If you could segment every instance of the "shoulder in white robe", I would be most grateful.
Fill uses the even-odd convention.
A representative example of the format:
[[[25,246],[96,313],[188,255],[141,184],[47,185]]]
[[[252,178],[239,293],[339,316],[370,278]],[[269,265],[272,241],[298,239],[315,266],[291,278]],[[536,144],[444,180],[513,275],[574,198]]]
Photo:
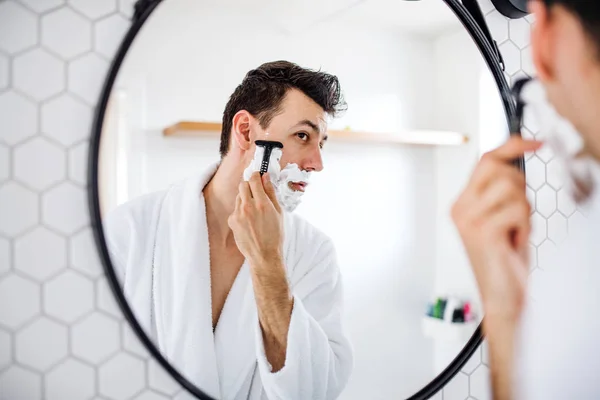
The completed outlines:
[[[137,198],[115,209],[103,221],[107,243],[113,265],[125,295],[140,324],[164,356],[188,379],[213,398],[224,399],[316,400],[337,398],[348,381],[353,365],[352,348],[342,329],[342,282],[332,240],[297,215],[284,213],[284,260],[294,301],[289,331],[285,366],[273,374],[265,354],[248,264],[244,263],[228,295],[214,333],[212,329],[209,247],[204,198],[201,191],[215,172],[214,166],[200,177],[189,179],[166,190]]]

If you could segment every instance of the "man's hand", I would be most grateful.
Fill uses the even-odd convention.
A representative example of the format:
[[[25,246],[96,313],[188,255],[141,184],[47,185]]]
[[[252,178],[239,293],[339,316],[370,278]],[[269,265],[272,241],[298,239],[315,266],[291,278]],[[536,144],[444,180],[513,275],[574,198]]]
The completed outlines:
[[[282,255],[283,229],[283,221],[282,212],[276,197],[274,188],[267,174],[261,177],[259,172],[254,172],[249,181],[240,183],[235,210],[229,218],[228,223],[233,232],[236,243],[241,253],[253,264],[261,264],[268,260],[280,259]]]
[[[514,137],[501,147],[484,155],[475,170],[466,188],[456,202],[452,210],[452,216],[461,236],[470,260],[483,302],[485,316],[483,326],[489,345],[493,391],[495,400],[507,400],[511,398],[512,386],[513,357],[516,327],[523,308],[529,263],[528,241],[531,230],[530,217],[531,208],[526,196],[526,184],[524,175],[510,163],[525,153],[538,150],[542,143]]]

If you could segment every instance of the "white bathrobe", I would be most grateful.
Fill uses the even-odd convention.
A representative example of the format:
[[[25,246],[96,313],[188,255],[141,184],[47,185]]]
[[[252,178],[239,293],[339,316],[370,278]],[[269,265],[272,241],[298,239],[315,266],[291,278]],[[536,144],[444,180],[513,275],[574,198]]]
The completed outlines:
[[[111,258],[125,295],[139,322],[164,356],[188,379],[213,398],[224,399],[316,400],[337,398],[348,381],[353,365],[352,349],[341,327],[342,302],[342,283],[332,240],[295,214],[284,213],[284,260],[294,300],[289,330],[285,366],[274,374],[266,358],[248,263],[243,264],[228,295],[214,333],[212,327],[212,318],[209,243],[203,189],[216,170],[215,165],[199,177],[189,179],[164,191],[143,196],[119,207],[108,215],[103,224]]]

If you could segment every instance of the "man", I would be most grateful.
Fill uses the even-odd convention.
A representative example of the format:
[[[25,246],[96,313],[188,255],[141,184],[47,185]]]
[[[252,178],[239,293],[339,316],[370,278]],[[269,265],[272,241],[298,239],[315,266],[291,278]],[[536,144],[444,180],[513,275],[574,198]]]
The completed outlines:
[[[600,198],[597,173],[592,174],[585,191],[590,195],[579,205],[588,212],[588,225],[571,231],[572,240],[565,244],[556,258],[551,261],[533,300],[526,291],[528,239],[530,234],[530,209],[525,192],[525,179],[509,162],[515,158],[540,148],[542,143],[514,138],[500,148],[484,156],[476,168],[469,183],[453,207],[453,216],[467,250],[480,289],[485,311],[484,330],[489,346],[493,392],[495,399],[600,399],[600,345],[598,341],[600,325],[594,311],[600,306],[600,253],[598,243],[600,235]],[[585,0],[532,0],[529,4],[535,20],[531,38],[531,49],[538,79],[545,88],[548,99],[559,114],[571,122],[583,139],[583,151],[571,163],[586,159],[592,170],[598,167],[600,156],[600,2]]]
[[[265,64],[249,72],[230,98],[224,112],[220,148],[221,162],[198,178],[193,178],[162,192],[147,195],[121,206],[108,217],[106,223],[107,241],[113,263],[127,299],[141,325],[176,368],[206,393],[218,399],[336,399],[348,381],[353,361],[351,348],[341,326],[342,288],[334,247],[330,239],[296,215],[282,211],[268,175],[253,174],[249,181],[242,181],[243,171],[253,160],[256,139],[278,141],[284,144],[281,167],[294,163],[303,171],[316,172],[323,170],[321,149],[326,140],[327,119],[344,107],[337,78],[329,74],[304,69],[292,63],[280,61]],[[306,182],[291,182],[295,190],[305,190]]]

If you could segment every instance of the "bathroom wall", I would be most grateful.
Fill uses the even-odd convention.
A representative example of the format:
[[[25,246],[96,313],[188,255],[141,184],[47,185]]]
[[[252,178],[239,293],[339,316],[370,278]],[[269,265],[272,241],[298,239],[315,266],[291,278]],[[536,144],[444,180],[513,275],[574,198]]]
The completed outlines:
[[[112,300],[91,238],[86,197],[86,155],[91,115],[110,60],[128,25],[127,19],[131,14],[131,1],[39,0],[4,0],[0,7],[0,399],[184,399],[190,397],[168,378],[137,343]],[[584,217],[564,196],[551,155],[545,150],[528,158],[528,193],[535,206],[533,217],[535,229],[531,243],[535,258],[531,278],[535,282],[556,244],[565,238],[569,225],[579,223]],[[531,20],[508,21],[493,10],[489,0],[482,0],[481,4],[506,61],[508,78],[532,71],[527,37]],[[490,400],[487,353],[485,344],[435,399],[463,399]],[[526,120],[530,132],[536,132],[535,121]]]

